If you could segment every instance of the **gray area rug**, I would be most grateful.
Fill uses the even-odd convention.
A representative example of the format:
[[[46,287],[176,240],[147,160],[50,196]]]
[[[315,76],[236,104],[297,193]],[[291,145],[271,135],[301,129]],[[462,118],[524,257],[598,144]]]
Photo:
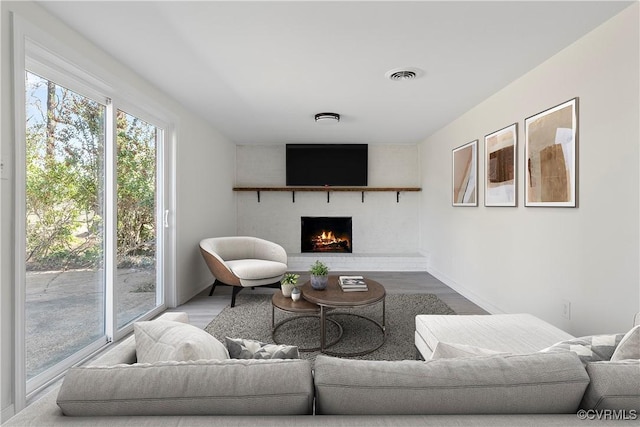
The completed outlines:
[[[320,329],[318,317],[302,317],[283,324],[272,339],[271,328],[272,310],[271,295],[261,294],[242,294],[237,297],[235,308],[227,307],[204,329],[224,343],[226,337],[252,339],[271,343],[275,342],[307,348],[319,346]],[[419,314],[438,314],[455,315],[454,311],[433,294],[387,294],[386,299],[386,342],[374,352],[356,358],[374,360],[398,360],[415,359],[416,351],[414,345],[415,316]],[[357,316],[348,315],[348,313],[369,317],[382,323],[382,303],[373,306],[350,310],[338,309],[332,311],[329,317],[339,323],[343,329],[342,338],[328,350],[338,352],[357,352],[378,346],[384,340],[381,330],[371,322]],[[339,328],[329,321],[327,327],[327,341],[332,342],[339,335]],[[275,323],[297,315],[275,309]],[[300,352],[300,357],[314,361],[319,352]]]

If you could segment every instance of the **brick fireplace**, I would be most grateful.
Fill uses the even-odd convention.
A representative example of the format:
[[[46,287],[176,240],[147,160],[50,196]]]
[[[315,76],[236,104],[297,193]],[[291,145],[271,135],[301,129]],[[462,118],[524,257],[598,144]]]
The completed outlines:
[[[300,244],[302,253],[352,253],[353,238],[352,237],[352,217],[301,217],[301,240]]]

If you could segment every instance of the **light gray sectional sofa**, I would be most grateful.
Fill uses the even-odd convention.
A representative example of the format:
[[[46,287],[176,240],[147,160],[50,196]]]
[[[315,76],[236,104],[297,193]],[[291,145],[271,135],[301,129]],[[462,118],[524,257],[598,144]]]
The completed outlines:
[[[181,362],[136,363],[136,343],[133,335],[88,365],[70,370],[62,386],[55,389],[8,421],[5,426],[198,426],[212,425],[235,426],[323,426],[330,425],[353,426],[513,426],[620,425],[620,419],[604,416],[603,409],[618,411],[609,413],[637,425],[633,415],[640,412],[640,360],[584,364],[574,352],[537,351],[551,339],[572,337],[531,316],[417,316],[416,343],[422,354],[429,348],[438,357],[427,361],[367,361],[318,356],[313,371],[309,361],[297,359],[277,360],[204,360]],[[509,337],[499,331],[536,333],[536,326],[545,331],[535,338],[515,337],[516,343],[508,347]],[[601,410],[582,413],[591,421],[585,421],[576,415],[582,404]],[[186,322],[186,314],[166,313],[162,318]],[[473,333],[474,328],[482,328],[483,322],[488,334]],[[537,349],[528,351],[525,341]]]
[[[559,353],[441,359],[427,362],[415,361],[369,361],[345,360],[321,356],[317,358],[315,369],[316,414],[357,415],[375,414],[379,415],[464,414],[558,414],[575,413],[589,383],[589,378],[576,354],[569,352]]]
[[[456,316],[434,315],[416,315],[415,346],[425,360],[430,359],[438,346],[443,344],[471,346],[489,350],[498,353],[525,354],[539,351],[558,342],[575,338],[571,335],[530,314],[505,314],[501,315],[468,315]]]

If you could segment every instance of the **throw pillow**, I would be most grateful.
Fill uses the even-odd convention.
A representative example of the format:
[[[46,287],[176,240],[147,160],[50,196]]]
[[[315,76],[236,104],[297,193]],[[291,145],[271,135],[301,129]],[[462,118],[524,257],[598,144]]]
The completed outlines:
[[[431,357],[431,360],[449,358],[473,357],[487,355],[494,355],[501,354],[505,355],[509,354],[480,347],[469,345],[454,343],[438,342],[434,351]]]
[[[583,364],[591,362],[604,361],[610,360],[618,344],[623,338],[624,334],[615,334],[611,335],[600,335],[586,336],[560,342],[540,351],[543,352],[556,352],[571,351],[577,354]]]
[[[611,361],[616,361],[630,359],[640,359],[640,324],[630,330],[621,340],[611,358]]]
[[[226,344],[231,358],[238,359],[299,359],[299,354],[298,347],[294,346],[270,344],[250,339],[237,339],[226,337]]]
[[[136,354],[138,363],[152,363],[162,361],[184,361],[206,359],[228,359],[229,355],[224,345],[214,337],[203,330],[191,325],[179,322],[161,320],[134,322],[134,331],[136,346]]]

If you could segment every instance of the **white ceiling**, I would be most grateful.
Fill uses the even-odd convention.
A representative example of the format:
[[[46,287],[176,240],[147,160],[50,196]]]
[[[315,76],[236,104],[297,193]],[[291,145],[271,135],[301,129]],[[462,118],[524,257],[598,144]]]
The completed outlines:
[[[253,2],[235,1],[55,2],[43,1],[41,5],[84,36],[203,118],[237,144],[333,143],[416,144],[628,6],[630,2],[606,1],[531,1],[527,2],[443,1],[393,1]],[[384,78],[389,69],[415,66],[425,71],[417,80],[396,82]],[[341,114],[341,123],[331,127],[314,123],[314,114],[327,111]]]

